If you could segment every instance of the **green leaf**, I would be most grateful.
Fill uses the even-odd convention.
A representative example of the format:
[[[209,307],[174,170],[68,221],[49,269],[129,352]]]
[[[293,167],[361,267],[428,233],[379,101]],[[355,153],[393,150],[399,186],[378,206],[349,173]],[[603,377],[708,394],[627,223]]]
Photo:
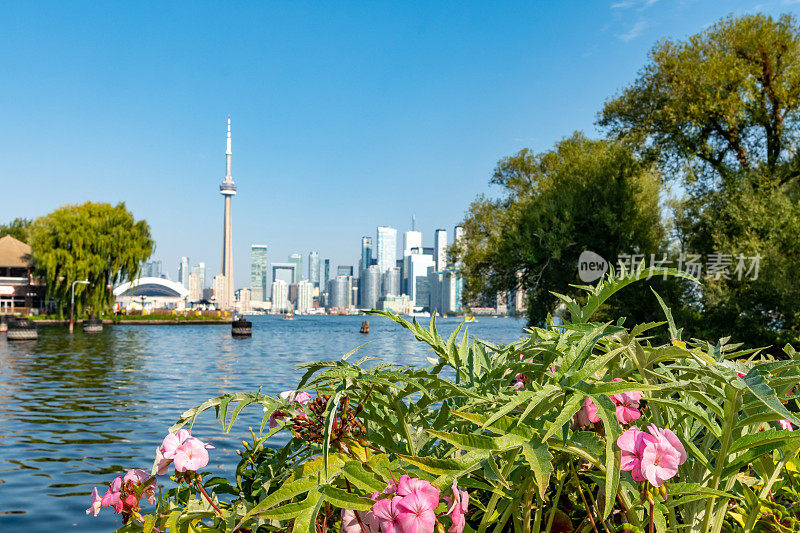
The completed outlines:
[[[800,432],[796,432],[785,430],[770,429],[765,431],[744,435],[733,442],[729,450],[730,454],[758,445],[762,445],[780,441],[784,444],[788,444],[793,441],[800,439]]]
[[[320,490],[324,495],[326,500],[339,508],[348,509],[355,511],[370,511],[375,502],[372,499],[356,495],[329,485],[323,485]]]
[[[347,479],[356,486],[361,489],[370,492],[381,492],[385,489],[386,484],[377,478],[375,474],[369,471],[359,461],[349,461],[344,466],[342,470],[345,477]]]
[[[499,451],[507,449],[514,445],[514,441],[507,436],[496,437],[492,437],[480,435],[467,435],[426,429],[425,431],[431,435],[464,450],[478,450]]]
[[[522,404],[528,402],[525,412],[529,412],[548,399],[560,392],[559,388],[550,384],[546,384],[541,390],[533,391],[523,391],[514,395],[512,399],[492,414],[482,425],[484,429]]]
[[[476,468],[490,453],[486,450],[469,452],[456,458],[451,458],[441,459],[433,457],[419,457],[402,454],[398,454],[398,457],[409,463],[418,467],[424,471],[437,476],[455,475],[459,477]]]
[[[743,379],[748,388],[753,394],[757,398],[767,407],[771,410],[777,413],[797,426],[800,426],[800,419],[792,413],[786,409],[778,398],[775,392],[769,385],[761,374],[756,371],[756,369],[752,369]]]
[[[553,456],[550,452],[547,445],[542,443],[538,444],[522,443],[522,450],[523,456],[533,472],[541,499],[545,499],[545,493],[549,484],[549,480],[554,470],[552,464]]]
[[[586,395],[582,393],[574,393],[566,402],[557,418],[551,423],[549,429],[543,437],[541,442],[546,442],[547,439],[558,431],[562,430],[563,426],[579,411]]]

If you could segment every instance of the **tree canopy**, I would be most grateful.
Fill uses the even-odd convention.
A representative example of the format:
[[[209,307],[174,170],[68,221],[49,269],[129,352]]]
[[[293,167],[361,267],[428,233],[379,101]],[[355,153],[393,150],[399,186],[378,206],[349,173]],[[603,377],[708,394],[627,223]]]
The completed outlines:
[[[7,224],[0,224],[0,237],[9,235],[18,240],[23,242],[28,243],[30,237],[29,232],[32,222],[30,219],[22,218],[16,218]]]
[[[742,177],[760,181],[773,177],[779,184],[797,180],[800,175],[800,160],[796,148],[800,123],[800,30],[793,15],[783,15],[777,20],[761,14],[726,18],[706,30],[683,41],[664,40],[656,44],[649,54],[649,60],[636,80],[616,97],[606,102],[599,118],[599,124],[607,128],[612,136],[633,139],[664,163],[673,163],[669,168],[672,173],[686,177],[691,184],[698,177],[709,187],[708,181],[720,181],[723,186]]]
[[[90,307],[97,312],[104,310],[113,302],[112,286],[124,280],[136,277],[141,262],[149,258],[154,249],[149,226],[144,220],[136,221],[123,202],[113,206],[106,203],[87,202],[79,205],[66,205],[35,221],[31,228],[31,245],[38,274],[46,280],[48,295],[54,298],[60,312],[69,304],[72,281],[88,279],[91,285],[75,285],[76,309]]]
[[[663,240],[664,229],[661,223],[659,202],[660,176],[652,164],[642,162],[628,145],[620,142],[588,139],[580,132],[557,143],[554,149],[538,154],[526,149],[499,162],[491,182],[503,187],[503,196],[496,199],[480,197],[472,203],[463,224],[466,237],[455,251],[463,262],[467,297],[475,299],[479,294],[493,294],[521,286],[527,294],[529,320],[540,323],[555,308],[551,291],[575,295],[577,290],[569,285],[577,282],[577,262],[581,251],[592,250],[613,263],[623,253],[656,254]]]

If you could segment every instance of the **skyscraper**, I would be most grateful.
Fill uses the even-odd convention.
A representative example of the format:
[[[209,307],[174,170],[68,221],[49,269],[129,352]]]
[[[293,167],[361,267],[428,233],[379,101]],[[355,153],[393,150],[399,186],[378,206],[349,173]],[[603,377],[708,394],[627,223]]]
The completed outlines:
[[[381,282],[382,278],[380,270],[376,264],[363,270],[359,283],[359,291],[361,303],[360,306],[363,309],[376,309],[378,300],[381,292]]]
[[[364,270],[370,267],[372,263],[372,252],[373,242],[371,237],[367,236],[362,236],[361,253],[361,257],[359,266],[359,270]]]
[[[320,283],[320,263],[319,252],[313,251],[309,253],[308,277],[310,282],[318,287]]]
[[[288,298],[288,285],[283,279],[277,279],[272,282],[271,287],[272,311],[278,313],[282,313],[288,311],[290,306]]]
[[[204,262],[201,262],[191,268],[191,274],[197,274],[198,278],[199,286],[201,293],[206,287],[206,267]]]
[[[251,299],[255,301],[262,301],[266,300],[267,294],[267,282],[268,270],[267,253],[268,249],[267,245],[252,244],[251,247],[251,273],[250,277],[251,287]]]
[[[297,284],[297,295],[295,308],[298,313],[305,313],[312,309],[313,305],[313,283],[306,281],[302,281]]]
[[[422,233],[414,230],[409,231],[405,232],[404,237],[403,249],[403,253],[404,257],[410,255],[413,248],[422,248]]]
[[[293,253],[288,256],[288,262],[296,264],[295,273],[295,283],[307,279],[303,270],[303,262],[302,255],[298,253]]]
[[[354,276],[354,272],[353,267],[352,265],[341,265],[337,266],[337,276],[343,276],[341,275],[353,277]]]
[[[296,263],[292,262],[288,262],[286,263],[272,263],[272,278],[273,282],[276,280],[283,280],[287,285],[296,283],[297,279],[296,267]]]
[[[189,281],[188,277],[189,275],[189,261],[188,257],[181,257],[179,262],[178,269],[178,282],[188,289]]]
[[[236,186],[231,176],[231,159],[232,155],[231,144],[230,115],[228,117],[226,151],[226,175],[224,180],[220,185],[220,192],[224,198],[224,220],[222,266],[221,270],[224,277],[224,287],[221,295],[217,297],[217,301],[222,309],[227,309],[233,307],[234,288],[233,277],[232,234],[231,221],[231,200],[232,196],[236,195]]]
[[[435,231],[434,246],[434,255],[435,269],[437,272],[441,272],[447,267],[447,230],[443,229],[438,229]]]
[[[330,259],[323,259],[322,262],[321,274],[320,285],[320,290],[325,293],[328,289],[328,283],[331,279],[330,272]]]
[[[401,293],[401,277],[400,268],[395,267],[388,270],[382,274],[382,283],[381,296],[399,296]]]
[[[390,268],[395,266],[397,253],[397,229],[385,226],[379,226],[377,229],[377,264],[381,272],[384,272]]]

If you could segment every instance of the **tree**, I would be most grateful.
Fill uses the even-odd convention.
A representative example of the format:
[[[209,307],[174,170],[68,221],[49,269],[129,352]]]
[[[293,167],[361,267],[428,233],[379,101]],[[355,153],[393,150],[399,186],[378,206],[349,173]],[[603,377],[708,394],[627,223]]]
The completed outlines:
[[[554,308],[555,300],[550,291],[578,296],[578,290],[570,285],[579,283],[577,266],[580,253],[589,249],[614,264],[621,253],[653,254],[661,249],[664,232],[659,207],[660,177],[653,165],[640,160],[629,146],[620,142],[588,139],[580,132],[556,144],[552,150],[537,155],[526,149],[499,162],[491,182],[503,187],[505,195],[497,199],[477,198],[471,205],[464,222],[465,238],[452,250],[462,263],[467,299],[522,287],[527,295],[529,321],[539,324]],[[650,291],[641,301],[654,302]]]
[[[698,319],[689,323],[694,335],[709,338],[731,334],[754,345],[777,343],[800,338],[800,284],[798,234],[800,230],[800,155],[796,148],[800,139],[800,27],[793,16],[785,15],[776,20],[763,14],[726,18],[704,32],[679,42],[662,41],[653,48],[647,64],[634,83],[606,103],[598,121],[613,137],[638,143],[642,153],[660,162],[663,173],[683,180],[686,196],[675,207],[678,246],[688,253],[700,254],[707,261],[715,253],[735,258],[761,256],[758,280],[711,276],[704,279],[704,286],[696,296]]]
[[[784,14],[777,20],[761,14],[727,18],[685,41],[661,41],[650,51],[648,63],[634,83],[604,105],[598,124],[607,128],[613,136],[629,138],[643,143],[650,153],[669,165],[670,172],[684,177],[691,186],[697,178],[703,187],[730,186],[743,177],[761,182],[766,178],[772,178],[780,185],[800,178],[800,157],[796,150],[800,120],[800,31],[793,16]]]
[[[30,219],[20,218],[16,218],[7,224],[0,224],[0,238],[6,235],[9,235],[22,242],[28,243],[29,237],[29,232],[32,222]]]
[[[150,257],[154,248],[149,226],[144,220],[136,221],[123,202],[113,207],[106,203],[87,202],[80,205],[66,205],[35,221],[31,229],[31,245],[38,275],[46,280],[48,295],[55,299],[60,314],[69,303],[72,281],[88,279],[92,285],[75,285],[76,310],[89,306],[97,313],[109,308],[113,301],[112,286],[124,279],[133,279],[138,275],[140,263]]]

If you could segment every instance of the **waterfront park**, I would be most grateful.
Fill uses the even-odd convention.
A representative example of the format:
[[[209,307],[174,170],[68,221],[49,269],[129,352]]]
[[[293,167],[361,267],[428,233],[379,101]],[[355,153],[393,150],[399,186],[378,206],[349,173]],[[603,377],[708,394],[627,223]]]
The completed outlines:
[[[161,308],[135,291],[142,267],[157,252],[153,227],[124,202],[80,201],[0,223],[0,294],[3,330],[0,355],[0,530],[228,533],[655,533],[800,532],[800,187],[800,23],[794,15],[749,13],[721,17],[695,33],[656,40],[636,76],[595,110],[598,137],[576,131],[543,150],[507,151],[487,178],[494,194],[476,194],[459,223],[461,231],[442,260],[459,284],[459,312],[441,312],[442,296],[402,313],[370,306],[342,313],[319,293],[316,312],[249,313],[234,281],[231,122],[228,118],[221,264],[211,300],[196,309]],[[437,279],[434,267],[420,287]],[[155,280],[159,292],[173,285]]]

